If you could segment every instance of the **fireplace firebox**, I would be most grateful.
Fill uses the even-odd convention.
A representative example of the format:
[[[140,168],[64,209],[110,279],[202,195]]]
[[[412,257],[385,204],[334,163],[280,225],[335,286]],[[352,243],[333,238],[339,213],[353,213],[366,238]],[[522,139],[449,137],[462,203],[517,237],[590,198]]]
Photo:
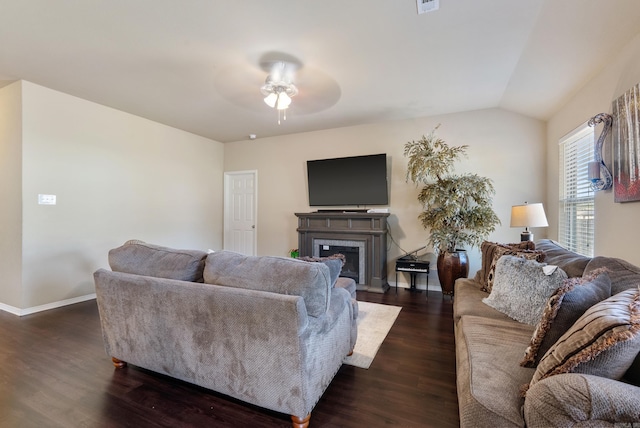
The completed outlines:
[[[313,251],[314,257],[326,257],[335,254],[344,254],[346,261],[339,276],[355,279],[356,284],[365,284],[365,241],[356,242],[352,241],[339,240],[313,239],[314,246]]]
[[[319,251],[320,257],[325,257],[337,254],[341,254],[345,256],[345,263],[339,276],[354,279],[356,283],[360,283],[359,268],[359,247],[335,246],[321,245]]]

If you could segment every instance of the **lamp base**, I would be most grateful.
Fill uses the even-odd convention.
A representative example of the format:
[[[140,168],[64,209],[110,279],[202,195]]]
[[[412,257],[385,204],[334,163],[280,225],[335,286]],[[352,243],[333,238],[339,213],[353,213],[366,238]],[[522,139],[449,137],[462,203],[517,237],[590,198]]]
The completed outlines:
[[[534,234],[529,231],[525,231],[521,233],[521,242],[528,241],[533,241],[534,239]]]

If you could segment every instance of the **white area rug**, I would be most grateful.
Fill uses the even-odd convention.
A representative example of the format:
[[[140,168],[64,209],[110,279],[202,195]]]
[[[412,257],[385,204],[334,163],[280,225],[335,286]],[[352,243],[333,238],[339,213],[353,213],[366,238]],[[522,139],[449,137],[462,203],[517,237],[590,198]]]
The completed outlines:
[[[357,321],[358,329],[357,341],[352,355],[345,357],[344,363],[365,369],[369,368],[377,352],[394,323],[402,307],[358,301],[359,313]]]

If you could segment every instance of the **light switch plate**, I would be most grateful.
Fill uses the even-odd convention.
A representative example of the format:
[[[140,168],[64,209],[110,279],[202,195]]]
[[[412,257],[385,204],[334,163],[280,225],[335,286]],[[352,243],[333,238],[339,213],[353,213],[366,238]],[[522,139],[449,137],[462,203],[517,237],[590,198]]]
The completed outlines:
[[[434,11],[439,9],[439,0],[417,0],[418,15],[419,14],[421,14]]]
[[[38,197],[38,204],[41,205],[56,205],[56,195],[39,194]]]

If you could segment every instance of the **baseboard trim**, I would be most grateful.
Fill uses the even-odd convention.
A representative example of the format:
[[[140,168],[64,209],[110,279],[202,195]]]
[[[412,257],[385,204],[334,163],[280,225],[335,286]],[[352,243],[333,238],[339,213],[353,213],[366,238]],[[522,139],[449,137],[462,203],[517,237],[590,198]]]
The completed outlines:
[[[96,293],[91,294],[77,297],[73,298],[32,307],[24,309],[17,308],[9,305],[4,304],[0,302],[0,310],[19,316],[23,316],[32,314],[61,307],[94,299],[96,299]]]

